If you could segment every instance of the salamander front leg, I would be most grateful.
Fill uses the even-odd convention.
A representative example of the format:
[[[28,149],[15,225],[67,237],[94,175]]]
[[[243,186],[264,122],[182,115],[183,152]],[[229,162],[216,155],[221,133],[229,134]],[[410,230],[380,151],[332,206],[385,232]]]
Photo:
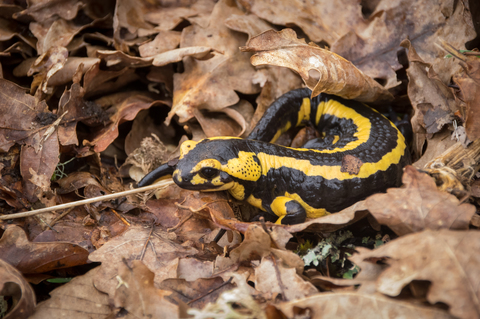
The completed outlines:
[[[297,224],[305,222],[306,218],[306,211],[304,207],[297,201],[288,197],[280,196],[276,197],[270,206],[271,210],[278,216],[276,223],[279,224]]]

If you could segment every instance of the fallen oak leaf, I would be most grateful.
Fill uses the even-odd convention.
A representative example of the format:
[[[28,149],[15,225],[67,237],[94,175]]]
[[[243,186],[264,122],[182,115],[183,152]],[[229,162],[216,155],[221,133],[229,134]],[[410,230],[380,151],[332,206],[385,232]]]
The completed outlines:
[[[389,89],[400,85],[396,72],[403,68],[405,63],[400,63],[399,58],[402,54],[399,45],[404,39],[409,38],[423,60],[431,62],[442,82],[448,84],[452,75],[458,72],[460,68],[452,59],[444,59],[444,54],[435,45],[439,38],[454,44],[457,48],[464,49],[466,44],[477,37],[469,6],[473,6],[465,1],[458,3],[454,1],[433,0],[390,0],[392,1],[361,2],[363,9],[370,7],[371,12],[367,24],[359,24],[353,27],[351,31],[343,36],[331,45],[331,50],[352,62],[358,68],[371,77],[385,82],[385,87]]]
[[[139,318],[179,318],[179,310],[178,306],[168,301],[167,298],[171,293],[167,291],[159,289],[154,286],[154,280],[155,274],[151,271],[139,260],[134,260],[131,262],[132,266],[127,265],[125,259],[120,266],[119,273],[116,277],[118,281],[118,285],[115,292],[114,303],[117,308],[123,309],[134,317]]]
[[[316,96],[323,92],[340,96],[347,99],[353,99],[364,102],[372,102],[382,100],[390,100],[394,97],[382,86],[359,70],[350,62],[333,52],[323,49],[312,43],[307,44],[304,39],[298,39],[296,33],[291,29],[284,29],[280,31],[269,30],[249,40],[245,47],[239,48],[243,51],[255,52],[251,59],[252,65],[276,65],[290,68],[298,72],[306,84],[312,91],[312,97]]]
[[[441,81],[435,72],[431,63],[425,63],[417,53],[410,40],[406,39],[399,44],[408,50],[409,67],[407,70],[407,75],[409,80],[408,87],[408,95],[415,112],[412,120],[412,124],[414,132],[421,133],[425,132],[430,134],[439,132],[445,125],[451,123],[453,119],[453,115],[457,108],[455,104],[454,96],[448,86]]]
[[[50,292],[50,298],[38,304],[33,315],[29,319],[60,318],[68,317],[81,319],[96,318],[104,318],[112,313],[111,306],[109,303],[108,295],[99,291],[94,284],[94,279],[104,266],[100,266],[91,270],[85,274],[74,278],[69,282],[57,288]]]
[[[87,264],[88,251],[77,245],[64,242],[43,243],[37,242],[30,242],[27,237],[24,231],[21,227],[12,225],[6,229],[0,241],[0,254],[1,258],[17,268],[20,271],[24,273],[41,273],[57,269],[65,268]]]
[[[456,58],[458,58],[463,69],[463,72],[454,75],[453,80],[460,88],[462,94],[461,99],[466,103],[465,118],[465,128],[468,138],[472,141],[474,141],[480,137],[480,127],[476,120],[476,116],[480,110],[479,108],[480,104],[480,58],[477,56],[466,56],[462,54],[450,45],[448,45],[449,49],[448,51],[454,54]]]
[[[456,231],[444,230],[436,231],[426,230],[422,232],[404,236],[389,242],[372,251],[365,249],[349,258],[358,265],[365,263],[371,263],[377,265],[382,263],[387,265],[377,278],[375,285],[377,291],[391,297],[398,296],[404,287],[414,281],[429,281],[431,285],[426,293],[426,300],[433,305],[441,301],[449,306],[449,312],[454,316],[460,318],[480,318],[480,292],[478,283],[480,276],[480,257],[477,253],[480,248],[480,231]]]
[[[405,318],[454,319],[454,316],[449,315],[446,311],[440,309],[418,305],[414,303],[393,299],[377,294],[363,294],[355,292],[323,292],[323,293],[292,301],[280,303],[274,306],[280,309],[288,318],[293,318],[299,309],[309,309],[312,318],[334,318],[339,319],[362,318],[378,319],[389,318]]]
[[[118,125],[124,122],[133,120],[138,112],[144,109],[148,109],[152,106],[162,104],[167,104],[166,102],[158,100],[154,100],[148,96],[139,94],[133,95],[129,94],[124,100],[119,101],[114,105],[109,108],[106,112],[110,115],[110,123],[101,128],[95,133],[94,138],[89,141],[85,139],[83,143],[84,147],[79,149],[79,153],[84,156],[91,151],[96,152],[101,152],[107,148],[114,140],[118,135]]]
[[[10,318],[23,319],[29,318],[35,310],[36,300],[34,291],[18,270],[5,261],[0,259],[0,295],[7,300],[12,300],[12,305],[7,309],[2,308],[2,317],[6,319]]]
[[[207,26],[203,27],[197,24],[193,24],[182,31],[181,48],[199,46],[208,46],[214,50],[212,58],[203,61],[188,57],[183,59],[185,72],[174,74],[174,92],[172,108],[164,123],[169,124],[174,115],[178,115],[180,123],[186,122],[195,116],[194,110],[205,110],[213,112],[218,112],[239,102],[239,98],[236,91],[246,94],[253,94],[259,92],[259,87],[252,83],[252,78],[255,74],[255,70],[248,61],[250,54],[238,52],[238,47],[245,43],[246,35],[234,32],[224,25],[224,21],[233,14],[244,15],[233,0],[221,0],[216,4],[212,13],[209,18]]]
[[[152,65],[159,67],[164,66],[168,64],[182,61],[183,58],[188,56],[192,57],[196,59],[201,59],[208,55],[212,49],[210,47],[200,46],[195,46],[191,47],[187,47],[176,49],[170,50],[166,52],[160,53],[154,56],[153,57]]]
[[[275,25],[283,25],[290,26],[293,24],[301,28],[310,39],[315,42],[326,41],[331,45],[338,39],[350,31],[352,28],[365,25],[365,21],[362,14],[359,1],[353,0],[346,0],[338,1],[318,0],[307,2],[300,0],[288,0],[276,1],[274,5],[268,0],[240,0],[239,2],[250,12],[261,18],[266,20]],[[361,6],[366,6],[363,2]]]
[[[399,236],[428,229],[437,230],[444,228],[463,230],[468,229],[470,220],[475,213],[476,209],[473,205],[465,203],[461,204],[459,200],[454,196],[446,192],[442,192],[437,189],[435,182],[431,177],[424,173],[419,172],[412,166],[407,166],[404,170],[402,180],[406,187],[404,188],[392,188],[388,189],[386,194],[376,194],[371,196],[366,199],[366,205],[368,209],[380,224],[387,225]]]

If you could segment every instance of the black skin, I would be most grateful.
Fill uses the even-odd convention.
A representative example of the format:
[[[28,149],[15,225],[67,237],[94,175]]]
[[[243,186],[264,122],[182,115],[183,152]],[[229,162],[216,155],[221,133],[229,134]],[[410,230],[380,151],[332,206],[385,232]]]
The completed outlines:
[[[250,194],[262,200],[262,206],[273,219],[277,217],[270,208],[270,204],[278,197],[286,193],[298,193],[307,204],[315,208],[324,208],[329,212],[337,212],[374,193],[383,192],[388,188],[399,186],[404,166],[410,163],[409,155],[406,150],[399,163],[390,165],[386,171],[379,171],[366,178],[355,178],[340,180],[319,176],[308,176],[301,170],[285,167],[270,170],[256,181],[247,181],[233,177],[224,172],[204,171],[204,175],[219,175],[223,183],[234,181],[244,185],[246,199]],[[291,157],[307,160],[313,165],[341,166],[345,153],[318,154],[312,151],[299,151],[269,143],[279,128],[284,126],[288,121],[297,122],[298,107],[304,98],[310,96],[311,91],[306,88],[288,92],[273,103],[247,139],[203,140],[174,166],[163,165],[147,175],[138,186],[148,185],[160,177],[172,173],[177,167],[182,173],[181,179],[174,176],[174,181],[182,188],[197,190],[206,190],[215,188],[214,184],[193,185],[189,182],[194,176],[188,174],[199,161],[206,159],[216,159],[223,165],[231,159],[236,158],[240,151]],[[364,163],[377,163],[387,151],[388,152],[397,145],[397,132],[383,116],[360,103],[322,94],[311,100],[312,110],[311,118],[315,118],[316,106],[322,101],[334,99],[349,107],[370,120],[372,128],[367,142],[350,151],[353,155]],[[357,129],[354,123],[350,120],[323,114],[317,128],[325,133],[325,137],[309,141],[305,147],[316,149],[333,149],[341,147],[356,139],[354,135]],[[281,221],[286,224],[296,224],[304,221],[306,216],[305,211],[298,202],[292,201],[285,204],[288,214]],[[339,135],[340,139],[332,146],[333,135]]]

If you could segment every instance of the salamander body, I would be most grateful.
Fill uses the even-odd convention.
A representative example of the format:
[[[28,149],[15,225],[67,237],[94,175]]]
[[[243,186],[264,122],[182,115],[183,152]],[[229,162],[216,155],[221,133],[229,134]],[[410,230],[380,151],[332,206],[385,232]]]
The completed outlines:
[[[247,139],[228,137],[209,138],[198,142],[186,141],[181,146],[179,160],[175,167],[162,166],[147,175],[138,185],[143,186],[150,184],[161,176],[171,173],[176,184],[185,189],[208,191],[226,190],[238,200],[244,200],[264,211],[280,224],[293,224],[303,222],[306,217],[314,218],[339,211],[368,196],[400,185],[403,167],[411,162],[403,136],[393,124],[381,114],[362,103],[324,94],[311,99],[309,89],[298,89],[286,93],[272,104]],[[321,137],[309,141],[301,148],[292,148],[271,144],[284,132],[293,127],[304,125],[309,121],[321,133]],[[349,168],[352,162],[355,169]]]

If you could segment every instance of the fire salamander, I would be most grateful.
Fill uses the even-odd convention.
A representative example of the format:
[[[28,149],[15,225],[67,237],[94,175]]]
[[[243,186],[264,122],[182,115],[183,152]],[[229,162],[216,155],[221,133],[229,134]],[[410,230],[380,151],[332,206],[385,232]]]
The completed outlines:
[[[291,91],[278,98],[269,108],[247,139],[228,137],[207,138],[198,142],[186,141],[181,145],[178,163],[172,167],[166,163],[145,176],[138,186],[145,186],[151,184],[160,177],[171,174],[175,183],[188,190],[211,191],[227,190],[235,199],[244,200],[264,211],[270,219],[282,224],[294,224],[303,222],[307,218],[314,218],[337,212],[374,193],[383,192],[388,188],[399,186],[404,166],[411,162],[403,136],[395,126],[380,113],[361,103],[325,94],[310,99],[311,90],[305,88]],[[301,148],[292,148],[271,144],[284,132],[293,127],[303,125],[309,120],[323,136],[309,141]],[[353,161],[358,169],[354,170],[345,169],[346,163]]]

